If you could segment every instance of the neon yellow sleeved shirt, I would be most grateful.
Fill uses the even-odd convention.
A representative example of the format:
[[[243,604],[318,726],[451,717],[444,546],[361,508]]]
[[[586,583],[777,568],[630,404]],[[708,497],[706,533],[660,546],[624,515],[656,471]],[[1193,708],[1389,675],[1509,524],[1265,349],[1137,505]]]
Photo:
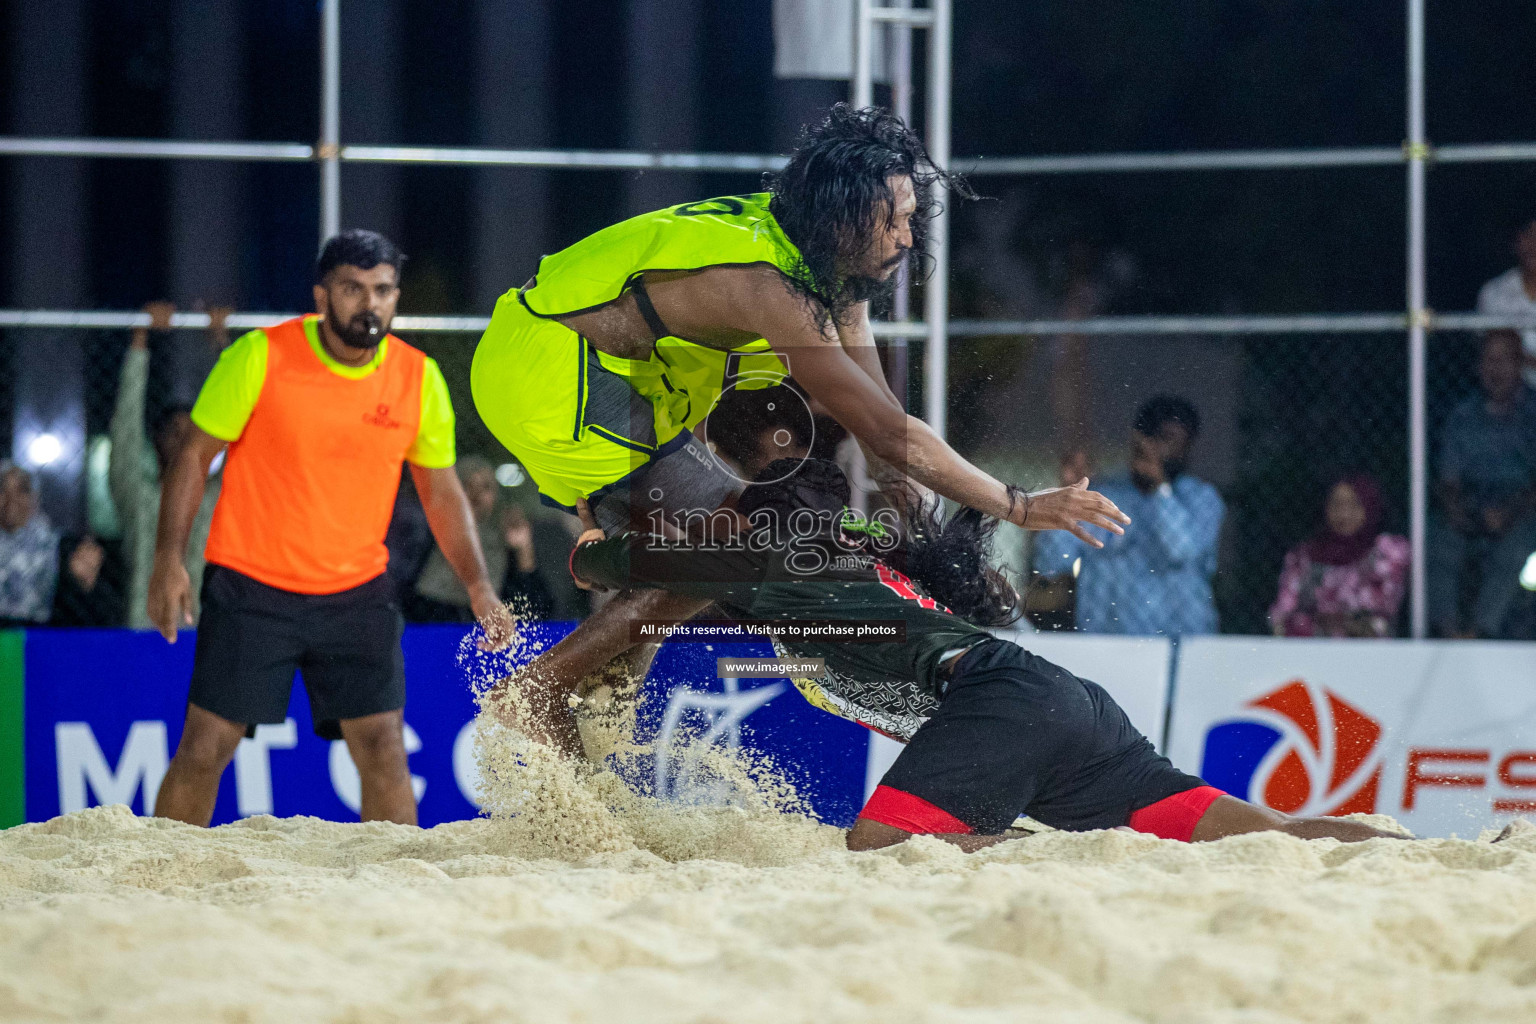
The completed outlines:
[[[258,329],[243,335],[223,351],[202,387],[190,415],[194,424],[207,433],[225,442],[233,442],[241,436],[259,397],[266,374],[268,351],[268,341],[265,332]]]
[[[437,363],[427,356],[423,372],[420,423],[416,437],[406,455],[406,461],[424,468],[445,468],[453,466],[456,461],[455,432],[455,417],[445,380]]]
[[[249,331],[224,350],[204,384],[190,414],[194,425],[220,440],[233,443],[243,434],[264,385],[268,358],[268,340],[264,330]],[[455,418],[445,379],[434,359],[425,358],[418,432],[406,454],[406,460],[424,468],[448,468],[456,463]],[[353,367],[334,361],[319,339],[314,318],[305,320],[305,331],[312,350],[328,369],[339,376],[358,379],[373,373],[388,356],[388,337],[380,345],[374,359],[368,365]]]

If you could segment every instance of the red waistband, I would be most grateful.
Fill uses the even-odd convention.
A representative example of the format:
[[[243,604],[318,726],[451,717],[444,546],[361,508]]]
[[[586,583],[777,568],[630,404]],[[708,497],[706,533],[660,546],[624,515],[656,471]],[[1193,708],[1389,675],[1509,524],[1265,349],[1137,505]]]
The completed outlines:
[[[1188,843],[1197,824],[1216,799],[1226,794],[1222,791],[1208,785],[1193,788],[1173,795],[1133,812],[1128,823],[1133,830]]]
[[[970,834],[973,830],[966,823],[921,797],[881,784],[874,791],[859,816],[914,834]]]

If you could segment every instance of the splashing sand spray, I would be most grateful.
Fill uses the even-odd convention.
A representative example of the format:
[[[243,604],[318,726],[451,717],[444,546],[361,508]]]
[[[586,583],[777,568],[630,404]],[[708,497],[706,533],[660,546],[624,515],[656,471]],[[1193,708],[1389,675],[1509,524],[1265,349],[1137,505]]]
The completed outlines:
[[[697,731],[677,730],[663,748],[637,737],[644,669],[651,657],[619,659],[583,683],[572,703],[588,759],[568,759],[507,723],[524,719],[529,711],[528,660],[540,650],[519,616],[513,656],[525,667],[506,686],[492,689],[501,679],[488,675],[471,679],[480,712],[475,721],[474,748],[479,771],[481,811],[504,827],[509,853],[567,860],[640,848],[670,861],[705,858],[761,865],[789,863],[811,853],[841,846],[841,833],[816,821],[809,805],[778,765],[761,753],[701,743]],[[636,782],[647,777],[659,754],[686,768],[696,791],[710,792],[715,799],[708,803],[661,799],[641,791]]]

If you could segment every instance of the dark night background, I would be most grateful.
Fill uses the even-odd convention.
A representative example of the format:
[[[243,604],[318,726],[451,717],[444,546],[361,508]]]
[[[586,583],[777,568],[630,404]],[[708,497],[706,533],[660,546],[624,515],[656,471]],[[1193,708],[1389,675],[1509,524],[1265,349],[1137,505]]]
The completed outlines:
[[[954,152],[958,157],[1160,150],[1399,145],[1405,133],[1405,13],[1402,3],[1282,0],[1179,3],[955,0]],[[954,316],[1055,314],[1076,263],[1103,277],[1111,263],[1132,267],[1097,307],[1100,313],[1385,312],[1404,309],[1404,168],[977,178],[991,201],[957,212]],[[685,48],[634,47],[637,1],[509,2],[508,10],[542,12],[540,53],[486,54],[474,44],[485,9],[471,0],[399,0],[388,45],[344,25],[344,142],[781,152],[806,99],[773,79],[770,0],[647,3]],[[1331,469],[1364,464],[1384,477],[1399,529],[1406,511],[1404,361],[1402,336],[1232,340],[1237,389],[1230,469],[1217,475],[1231,506],[1221,594],[1226,629],[1259,629],[1280,553],[1313,522],[1317,483]],[[397,239],[411,256],[401,312],[488,314],[492,296],[527,279],[537,257],[638,209],[755,187],[755,176],[700,175],[643,181],[628,173],[343,167],[343,226],[363,211],[388,208]],[[1536,18],[1514,0],[1468,5],[1428,3],[1428,121],[1432,144],[1534,140]],[[196,73],[196,60],[176,62],[177,12],[216,6],[134,0],[84,3],[86,94],[80,131],[22,131],[11,116],[6,132],[148,138],[211,136],[175,127],[175,76]],[[84,277],[72,300],[81,308],[136,309],[148,299],[175,295],[172,165],[156,160],[79,161],[86,198]],[[317,136],[319,11],[314,0],[234,1],[236,50],[209,56],[209,72],[238,70],[238,113],[217,138],[310,142]],[[318,175],[310,165],[242,164],[222,228],[235,236],[232,275],[217,298],[244,310],[306,310],[317,229]],[[1481,283],[1510,266],[1511,233],[1535,212],[1536,164],[1433,167],[1430,176],[1429,281],[1432,308],[1469,310]],[[977,454],[1015,442],[995,381],[1022,367],[1020,343],[953,345],[956,445]],[[488,266],[472,240],[483,197],[498,184],[528,200],[503,266]],[[1468,339],[1437,335],[1432,356],[1434,414],[1467,387]],[[0,289],[7,305],[26,305],[17,283],[21,260],[15,203],[0,206]],[[521,68],[521,92],[497,115],[478,85],[490,60]],[[997,248],[1018,257],[1026,287],[1003,296],[977,272]],[[113,381],[122,338],[88,341],[91,376]],[[665,92],[636,99],[633,82],[664,76],[689,114],[668,117]],[[9,0],[0,14],[0,53],[16,48],[24,0]],[[30,82],[0,75],[0,110],[18,111]],[[18,157],[0,160],[4,192],[18,196]],[[1009,230],[987,242],[984,229],[994,209],[1008,212]],[[1095,426],[1101,448],[1121,442],[1123,423]],[[465,339],[427,342],[456,382],[446,347]],[[89,430],[100,430],[106,403],[88,399]],[[354,23],[365,2],[346,0],[341,17]],[[385,98],[359,94],[358,82],[375,83]],[[1056,453],[1040,453],[1028,464],[1038,472]]]
[[[954,151],[958,156],[1263,147],[1396,146],[1404,135],[1404,11],[1396,3],[1284,2],[1101,3],[1089,10],[1065,0],[1007,4],[957,0],[955,18]],[[1053,205],[1067,205],[1154,270],[1132,303],[1138,309],[1175,312],[1396,309],[1402,302],[1403,175],[1399,167],[1383,169],[1062,176],[1033,180]],[[1527,6],[1508,0],[1467,7],[1431,0],[1428,17],[1428,131],[1434,143],[1528,140],[1536,73],[1529,56],[1536,29]],[[693,78],[699,104],[694,150],[769,152],[775,140],[769,0],[703,3]],[[168,139],[173,5],[149,0],[88,3],[89,135]],[[588,0],[580,4],[551,4],[553,53],[545,103],[551,131],[532,145],[616,149],[625,145],[625,3]],[[391,66],[401,104],[394,137],[343,141],[477,145],[470,2],[403,2],[400,51]],[[1436,308],[1468,308],[1480,283],[1505,265],[1512,224],[1529,211],[1530,165],[1438,167],[1432,176],[1431,297]],[[129,308],[166,291],[166,163],[155,161],[89,161],[91,209],[90,307]],[[243,139],[308,142],[318,134],[318,7],[307,0],[246,0],[242,12]],[[307,264],[315,237],[316,175],[303,165],[249,165],[239,307],[292,310],[307,304]],[[420,261],[443,268],[453,312],[476,312],[464,288],[468,207],[460,200],[471,171],[407,168],[403,245]],[[563,172],[555,176],[552,224],[542,248],[553,249],[625,213],[619,173]],[[716,175],[704,185],[751,187],[751,178]],[[0,78],[5,106],[22,83]],[[14,18],[3,18],[0,45],[8,45]],[[1007,182],[984,177],[981,191],[992,193]]]

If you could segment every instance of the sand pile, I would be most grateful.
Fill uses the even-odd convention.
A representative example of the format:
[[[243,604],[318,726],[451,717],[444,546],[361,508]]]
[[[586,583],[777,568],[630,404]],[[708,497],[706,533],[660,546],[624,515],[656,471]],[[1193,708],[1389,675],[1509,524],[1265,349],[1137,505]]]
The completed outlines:
[[[515,820],[480,820],[424,829],[261,817],[206,831],[102,807],[0,833],[0,1019],[36,1021],[713,1021],[1057,1021],[1086,1022],[1519,1021],[1536,1019],[1536,828],[1505,842],[1379,840],[1353,847],[1263,833],[1194,848],[1126,832],[1048,834],[967,856],[932,839],[858,856],[843,852],[835,829],[754,809],[683,809],[614,813],[606,780],[586,778],[557,807],[550,787]],[[532,823],[533,814],[563,815],[564,840]]]
[[[635,794],[614,772],[563,762],[483,715],[475,744],[489,818],[430,828],[258,817],[210,830],[133,816],[125,807],[97,808],[0,834],[0,1020],[124,1022],[677,1022],[1150,1021],[1169,1024],[1536,1020],[1536,827],[1499,842],[1374,840],[1354,847],[1265,833],[1194,847],[1123,831],[1035,836],[970,856],[930,838],[875,853],[847,854],[840,832],[797,813],[798,799],[767,765],[705,749],[675,751],[721,806],[667,804]],[[621,707],[583,732],[619,773],[655,752],[632,743],[633,713]]]

